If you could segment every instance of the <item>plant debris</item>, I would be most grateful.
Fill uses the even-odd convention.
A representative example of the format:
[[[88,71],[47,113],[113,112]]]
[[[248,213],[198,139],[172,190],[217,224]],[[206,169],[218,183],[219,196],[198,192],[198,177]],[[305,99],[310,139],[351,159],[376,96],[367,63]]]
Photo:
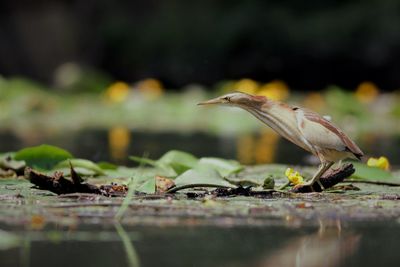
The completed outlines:
[[[25,178],[26,178],[40,189],[50,191],[59,195],[61,194],[84,193],[98,194],[109,197],[120,196],[125,196],[128,189],[125,185],[119,185],[115,184],[107,185],[101,185],[100,187],[96,185],[84,182],[71,165],[70,170],[71,180],[64,177],[64,174],[61,172],[56,172],[51,176],[41,173],[29,167],[25,168]]]
[[[331,169],[326,172],[320,179],[320,182],[324,188],[324,189],[328,189],[341,182],[346,178],[351,176],[355,171],[353,164],[349,163],[345,164],[340,168],[338,169]],[[321,187],[318,183],[314,183],[312,186],[296,185],[291,191],[291,192],[298,193],[319,192],[323,191]]]

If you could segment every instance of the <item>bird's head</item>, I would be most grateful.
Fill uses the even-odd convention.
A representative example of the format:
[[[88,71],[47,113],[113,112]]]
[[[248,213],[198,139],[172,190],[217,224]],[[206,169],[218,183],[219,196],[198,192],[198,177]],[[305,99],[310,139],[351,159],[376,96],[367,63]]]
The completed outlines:
[[[256,96],[240,92],[233,92],[235,93],[231,93],[224,95],[199,103],[197,104],[200,105],[212,105],[216,104],[220,105],[235,106],[240,107],[245,109],[254,108],[258,107],[263,104],[267,101],[266,97],[262,96]]]

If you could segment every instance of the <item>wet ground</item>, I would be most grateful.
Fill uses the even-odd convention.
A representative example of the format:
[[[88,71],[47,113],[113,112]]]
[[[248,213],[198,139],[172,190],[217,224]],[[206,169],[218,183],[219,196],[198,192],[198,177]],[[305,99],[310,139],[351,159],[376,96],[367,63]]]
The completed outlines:
[[[168,196],[134,196],[121,220],[117,221],[115,217],[124,199],[82,194],[58,196],[48,192],[35,189],[25,180],[3,179],[0,183],[0,266],[184,266],[396,266],[400,260],[398,252],[400,228],[400,188],[374,184],[352,183],[356,187],[340,188],[330,192],[305,194],[275,193],[259,198],[241,196],[216,198],[209,196],[191,199],[184,193]],[[246,169],[245,174],[251,176],[263,172],[267,167],[261,167]]]

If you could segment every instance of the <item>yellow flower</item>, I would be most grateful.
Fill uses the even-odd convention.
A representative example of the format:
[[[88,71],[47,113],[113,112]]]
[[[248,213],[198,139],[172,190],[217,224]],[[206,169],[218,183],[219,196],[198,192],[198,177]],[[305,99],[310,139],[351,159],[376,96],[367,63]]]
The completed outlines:
[[[274,80],[260,87],[259,92],[258,90],[257,95],[261,95],[271,99],[280,101],[285,99],[288,98],[289,94],[289,89],[286,83],[280,80]]]
[[[295,185],[303,184],[304,182],[304,180],[302,176],[296,170],[296,172],[291,168],[287,168],[285,172],[285,174],[290,182]]]
[[[258,89],[258,84],[256,81],[249,79],[241,79],[234,84],[233,88],[235,91],[239,91],[245,93],[251,94],[255,94]]]
[[[385,170],[389,170],[390,165],[389,161],[386,157],[382,156],[378,158],[374,158],[372,157],[368,159],[367,164],[370,167],[376,167]]]
[[[105,94],[106,98],[112,102],[119,103],[124,101],[127,97],[129,93],[129,86],[127,83],[123,82],[116,82],[112,84],[106,89],[106,90]]]
[[[378,88],[374,83],[370,82],[362,82],[357,88],[355,94],[355,96],[360,102],[365,103],[370,103],[375,100],[379,93],[379,89]]]

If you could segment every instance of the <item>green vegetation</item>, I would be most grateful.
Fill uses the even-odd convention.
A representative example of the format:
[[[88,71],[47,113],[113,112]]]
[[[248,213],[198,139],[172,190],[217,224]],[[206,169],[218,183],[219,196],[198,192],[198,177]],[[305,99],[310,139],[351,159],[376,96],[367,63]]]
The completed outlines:
[[[19,133],[31,131],[36,134],[39,129],[42,134],[75,130],[85,128],[111,128],[116,126],[155,131],[193,132],[195,131],[234,134],[255,132],[264,126],[254,119],[249,119],[248,114],[232,110],[199,108],[195,104],[212,96],[201,86],[184,87],[182,93],[165,92],[158,81],[145,81],[131,85],[116,83],[95,93],[46,90],[47,88],[28,80],[19,78],[5,79],[0,79],[0,99],[2,130],[11,130]],[[387,94],[379,92],[374,85],[363,85],[356,92],[332,86],[319,93],[311,92],[303,94],[291,93],[279,83],[271,82],[264,85],[250,84],[245,81],[219,83],[215,86],[213,95],[218,95],[224,92],[235,90],[252,90],[278,99],[289,96],[285,101],[312,108],[323,114],[329,115],[342,128],[356,136],[370,134],[392,135],[400,132],[398,121],[399,115],[400,95],[395,92]]]

